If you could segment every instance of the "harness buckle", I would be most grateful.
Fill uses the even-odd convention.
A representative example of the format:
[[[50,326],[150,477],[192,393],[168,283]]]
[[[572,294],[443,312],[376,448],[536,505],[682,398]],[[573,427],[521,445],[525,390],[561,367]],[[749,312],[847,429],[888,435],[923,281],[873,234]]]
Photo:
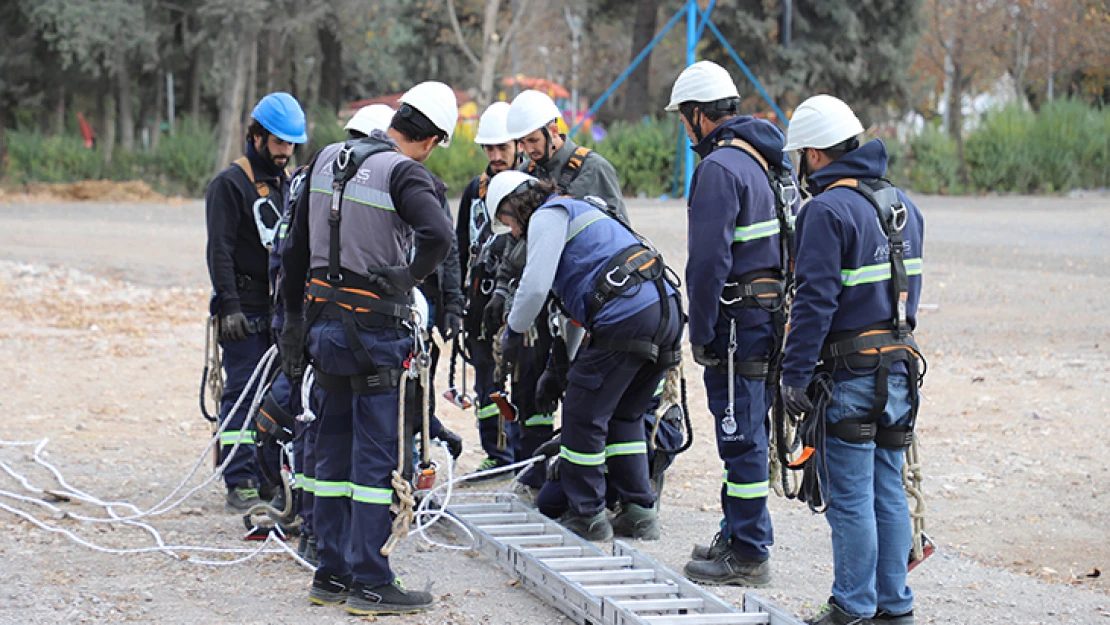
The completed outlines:
[[[488,296],[492,293],[495,287],[495,280],[492,278],[486,278],[480,281],[479,286],[480,292],[484,295]]]
[[[618,266],[609,271],[606,276],[606,281],[615,288],[622,288],[627,283],[631,276],[631,274],[626,274],[620,282],[616,282],[613,278],[614,274],[621,270],[623,266]]]
[[[787,208],[791,207],[799,196],[799,192],[797,184],[791,179],[789,183],[785,183],[780,179],[775,179],[775,188],[776,194],[781,205]]]
[[[350,157],[353,151],[352,146],[344,146],[339,152],[336,158],[335,163],[339,170],[346,170],[346,169],[350,162]]]
[[[900,201],[891,206],[891,215],[889,225],[892,229],[893,232],[901,232],[904,228],[908,220],[908,210],[905,205],[905,204]]]

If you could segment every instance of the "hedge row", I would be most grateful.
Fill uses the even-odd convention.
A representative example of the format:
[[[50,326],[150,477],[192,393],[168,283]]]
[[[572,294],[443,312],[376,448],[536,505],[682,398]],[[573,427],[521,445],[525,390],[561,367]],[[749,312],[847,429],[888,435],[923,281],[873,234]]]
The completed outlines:
[[[892,161],[890,175],[898,184],[923,193],[960,193],[993,191],[1022,193],[1063,192],[1076,188],[1110,188],[1110,110],[1093,109],[1081,102],[1064,100],[1050,104],[1037,113],[1013,107],[989,115],[965,139],[967,182],[962,184],[955,142],[933,126],[903,145],[887,142]],[[6,176],[10,182],[69,182],[88,179],[145,180],[160,190],[194,196],[201,195],[212,171],[212,159],[217,150],[215,132],[201,124],[186,122],[176,134],[163,137],[157,151],[129,153],[116,149],[112,162],[106,165],[98,151],[85,149],[77,136],[45,136],[33,131],[7,131],[8,154]],[[620,173],[625,194],[655,197],[671,192],[675,175],[674,162],[679,129],[676,117],[659,120],[611,125],[603,142],[595,143],[583,133],[578,134],[580,142],[601,152]],[[460,193],[468,181],[485,167],[484,153],[463,130],[449,148],[435,150],[426,165],[449,185],[453,195]],[[312,141],[305,154],[344,137],[344,131],[319,111],[313,111]]]

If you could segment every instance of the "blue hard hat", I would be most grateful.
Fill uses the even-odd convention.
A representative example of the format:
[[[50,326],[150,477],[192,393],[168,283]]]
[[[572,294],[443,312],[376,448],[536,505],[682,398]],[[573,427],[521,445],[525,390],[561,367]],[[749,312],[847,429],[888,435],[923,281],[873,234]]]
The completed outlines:
[[[302,144],[308,141],[306,130],[306,119],[304,111],[293,96],[284,92],[276,92],[267,95],[261,99],[252,111],[251,117],[258,122],[268,131],[282,140],[296,144]]]

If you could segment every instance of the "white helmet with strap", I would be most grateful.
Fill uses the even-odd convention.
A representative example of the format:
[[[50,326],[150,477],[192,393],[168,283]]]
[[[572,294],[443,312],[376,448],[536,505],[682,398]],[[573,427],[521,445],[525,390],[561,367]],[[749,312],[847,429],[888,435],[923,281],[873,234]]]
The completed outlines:
[[[400,97],[400,104],[407,104],[421,113],[437,128],[446,134],[446,139],[439,144],[443,147],[448,147],[457,124],[459,113],[456,96],[454,90],[444,83],[435,81],[428,81],[417,84]]]
[[[669,104],[665,107],[665,111],[677,111],[680,104],[687,102],[711,102],[731,98],[741,98],[729,72],[719,65],[711,61],[703,60],[690,65],[681,72],[673,85]]]
[[[508,234],[512,229],[498,220],[496,216],[497,210],[502,201],[508,196],[519,190],[522,185],[537,183],[536,178],[523,172],[515,170],[508,170],[499,173],[493,177],[489,183],[486,200],[486,208],[490,221],[491,229],[494,234]]]
[[[863,133],[864,129],[860,121],[847,104],[834,96],[822,94],[808,98],[795,109],[788,126],[784,151],[793,151],[805,148],[827,149]]]
[[[344,126],[344,130],[354,130],[363,134],[368,135],[374,130],[386,131],[389,127],[396,111],[388,105],[379,103],[366,106],[359,109]]]
[[[513,141],[514,137],[510,136],[507,129],[507,118],[511,105],[507,102],[499,101],[491,104],[480,117],[474,143],[486,146],[499,145]]]
[[[511,139],[520,139],[544,127],[549,123],[561,117],[562,113],[551,98],[542,92],[534,90],[525,90],[516,96],[513,100],[507,115],[506,125],[508,134]]]

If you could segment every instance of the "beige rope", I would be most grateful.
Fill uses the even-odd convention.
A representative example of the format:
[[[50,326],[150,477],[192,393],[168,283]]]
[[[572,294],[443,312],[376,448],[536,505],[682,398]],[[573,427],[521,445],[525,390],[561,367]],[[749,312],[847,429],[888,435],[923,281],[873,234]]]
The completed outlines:
[[[926,522],[925,518],[926,508],[922,485],[923,481],[923,473],[920,459],[919,436],[914,432],[913,441],[910,447],[906,449],[902,475],[904,488],[908,497],[914,500],[914,506],[910,513],[913,526],[913,537],[912,556],[914,561],[921,561],[924,557],[924,548],[923,539],[926,528]]]
[[[412,358],[410,370],[402,373],[398,389],[399,394],[398,405],[398,467],[392,472],[391,483],[398,501],[399,509],[392,525],[392,532],[380,551],[381,555],[388,557],[401,540],[407,535],[414,517],[415,499],[412,494],[411,484],[403,478],[405,447],[406,443],[411,444],[411,441],[406,441],[404,424],[405,416],[405,399],[409,378],[421,374],[411,369],[423,369],[416,358]],[[427,437],[427,416],[425,415],[424,430]],[[426,379],[427,374],[425,369],[421,378]],[[422,404],[423,396],[418,401]]]

